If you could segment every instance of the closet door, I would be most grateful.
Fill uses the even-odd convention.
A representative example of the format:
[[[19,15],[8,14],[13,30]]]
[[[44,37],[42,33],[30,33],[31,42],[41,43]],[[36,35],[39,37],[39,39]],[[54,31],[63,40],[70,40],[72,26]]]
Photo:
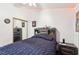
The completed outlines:
[[[21,19],[14,18],[14,24],[13,28],[21,28],[22,30],[22,40],[27,39],[28,35],[28,22],[24,20],[19,20]]]
[[[28,24],[27,22],[24,22],[24,27],[22,27],[22,38],[23,40],[27,38],[28,34],[28,26],[27,28]]]

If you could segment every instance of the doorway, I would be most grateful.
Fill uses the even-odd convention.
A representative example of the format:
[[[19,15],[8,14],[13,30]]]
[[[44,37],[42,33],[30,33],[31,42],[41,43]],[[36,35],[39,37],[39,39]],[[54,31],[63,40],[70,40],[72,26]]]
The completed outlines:
[[[22,40],[27,39],[28,35],[28,22],[25,20],[13,17],[13,42],[19,41]]]

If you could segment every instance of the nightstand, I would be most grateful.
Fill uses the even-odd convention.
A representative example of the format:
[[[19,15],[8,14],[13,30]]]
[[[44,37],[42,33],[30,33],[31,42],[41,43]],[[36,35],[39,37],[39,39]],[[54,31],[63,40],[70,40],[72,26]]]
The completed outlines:
[[[58,50],[59,48],[58,52],[59,50],[59,55],[78,55],[78,49],[74,44],[68,43],[58,43]]]

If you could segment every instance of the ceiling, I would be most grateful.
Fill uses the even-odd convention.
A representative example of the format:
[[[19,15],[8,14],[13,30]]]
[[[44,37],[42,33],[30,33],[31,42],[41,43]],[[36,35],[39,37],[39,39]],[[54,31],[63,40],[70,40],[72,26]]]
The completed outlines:
[[[77,4],[71,3],[42,3],[37,5],[39,5],[39,7],[46,8],[64,8],[73,7]]]
[[[76,3],[36,3],[35,2],[36,6],[29,6],[29,3],[24,4],[22,3],[15,3],[15,6],[20,7],[33,8],[66,8],[75,7]]]

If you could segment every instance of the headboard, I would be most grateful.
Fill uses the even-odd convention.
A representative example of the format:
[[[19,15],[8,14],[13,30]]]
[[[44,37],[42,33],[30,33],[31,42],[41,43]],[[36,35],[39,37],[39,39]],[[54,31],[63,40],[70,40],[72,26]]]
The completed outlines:
[[[44,27],[40,28],[36,28],[34,29],[34,33],[35,35],[38,34],[46,33],[47,35],[49,28],[50,27]]]
[[[38,28],[34,29],[34,33],[35,35],[38,34],[48,34],[48,29],[50,32],[54,32],[54,37],[56,40],[56,28],[52,28],[46,27],[47,28],[44,27],[42,28]]]

